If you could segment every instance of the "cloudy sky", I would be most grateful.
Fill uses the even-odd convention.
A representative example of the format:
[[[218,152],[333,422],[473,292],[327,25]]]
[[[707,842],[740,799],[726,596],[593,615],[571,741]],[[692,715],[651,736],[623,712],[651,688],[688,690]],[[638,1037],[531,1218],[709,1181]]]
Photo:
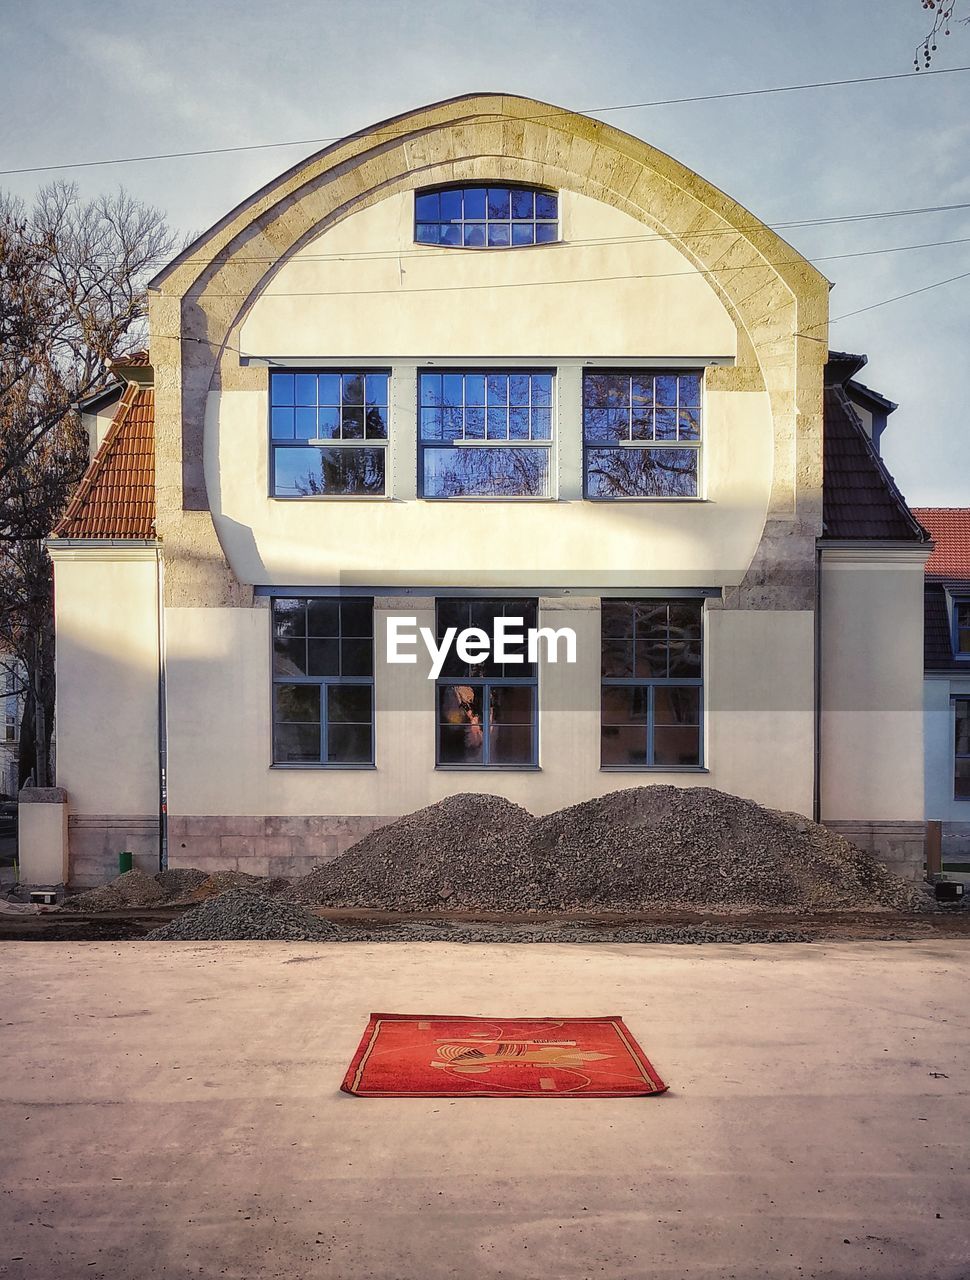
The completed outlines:
[[[130,0],[121,8],[104,0],[0,0],[0,170],[165,152],[339,136],[414,106],[476,90],[516,92],[577,110],[805,82],[907,72],[928,20],[919,0],[616,0],[608,7],[585,0],[448,0],[356,0]],[[970,202],[970,72],[896,82],[609,112],[603,118],[672,154],[770,223]],[[901,404],[886,435],[884,455],[913,505],[970,505],[970,278],[838,322],[831,327],[831,346],[870,354],[862,379]],[[834,281],[833,318],[970,270],[969,209],[788,230],[782,234]],[[246,195],[315,147],[297,147],[0,177],[0,185],[28,198],[47,177],[70,177],[90,196],[121,185],[161,208],[180,231],[201,231]],[[933,67],[970,67],[970,26],[957,24],[934,58]],[[845,258],[828,257],[966,238],[967,243]]]

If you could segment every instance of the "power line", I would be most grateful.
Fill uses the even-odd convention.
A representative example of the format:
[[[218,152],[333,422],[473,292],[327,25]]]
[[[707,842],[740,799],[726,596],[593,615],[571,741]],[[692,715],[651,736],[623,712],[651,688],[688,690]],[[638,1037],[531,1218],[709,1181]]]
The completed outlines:
[[[968,271],[931,284],[883,300],[830,319],[829,324],[870,311],[897,301],[912,297],[957,281],[970,278],[970,271]]]
[[[496,114],[481,117],[479,121],[499,121],[507,119],[531,122],[558,116],[582,114],[588,115],[613,113],[622,111],[804,91],[915,78],[925,79],[931,76],[970,72],[970,66],[953,67],[769,87],[589,108],[580,111],[556,110],[531,116],[510,117]],[[182,151],[43,165],[1,170],[0,175],[5,177],[25,174],[157,161],[301,146],[316,146],[349,140],[364,132],[375,139],[393,138],[411,132],[410,127],[404,129],[364,130],[348,135]]]
[[[948,212],[970,210],[970,202],[951,204],[784,221],[775,223],[742,225],[692,232],[686,231],[677,235],[678,240],[704,240],[720,236],[759,231],[765,228],[777,231]],[[466,247],[462,246],[437,247],[430,244],[406,249],[333,251],[328,253],[300,253],[298,261],[374,261],[387,259],[449,257]],[[659,241],[669,241],[670,237],[659,233],[641,235],[589,237],[566,241],[552,241],[541,246],[544,251],[584,247],[601,247]],[[180,260],[179,266],[200,263],[213,266],[226,262],[279,262],[280,256],[221,253],[211,256],[203,255],[191,256]],[[479,249],[468,249],[469,253],[479,253]]]
[[[543,287],[669,278],[698,275],[706,277],[713,274],[715,268],[691,268],[686,270],[649,273],[624,273],[591,277],[523,281],[489,282],[480,284],[438,285],[370,289],[263,291],[261,298],[334,297],[357,297],[387,295],[406,296],[413,294],[433,292],[451,292],[458,293],[516,288]],[[731,270],[758,269],[799,265],[805,261],[815,263],[873,256],[970,243],[970,237],[817,256],[811,259],[798,258],[776,261],[768,261],[739,265]],[[212,298],[239,296],[229,292],[206,292],[205,296]]]

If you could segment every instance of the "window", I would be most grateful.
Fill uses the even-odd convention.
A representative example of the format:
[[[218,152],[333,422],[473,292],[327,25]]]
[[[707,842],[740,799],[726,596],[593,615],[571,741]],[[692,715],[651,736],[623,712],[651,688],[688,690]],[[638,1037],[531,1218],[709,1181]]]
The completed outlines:
[[[500,664],[489,659],[474,663],[463,663],[453,645],[436,686],[437,765],[444,766],[507,767],[535,767],[537,763],[537,667],[527,662]],[[522,630],[536,627],[537,601],[533,599],[443,599],[437,601],[437,636],[440,643],[448,628],[480,628],[491,636],[495,617],[522,618]]]
[[[585,372],[583,382],[583,408],[586,497],[593,499],[652,498],[693,498],[698,496],[701,425],[701,374],[697,371],[685,373],[643,371]]]
[[[558,241],[558,195],[554,192],[523,187],[475,184],[465,186],[415,193],[415,240],[420,243],[470,248],[506,248]]]
[[[955,600],[953,608],[953,620],[954,652],[957,657],[965,657],[970,658],[970,600]]]
[[[369,765],[373,763],[373,599],[371,598],[277,598],[272,601],[273,627],[273,694],[274,716],[273,759],[275,764]]]
[[[389,373],[385,371],[317,372],[270,372],[270,422],[272,466],[271,492],[274,497],[359,496],[383,495],[385,491],[385,466],[388,432],[388,403]]]
[[[421,372],[419,376],[419,490],[427,498],[482,497],[548,497],[550,492],[553,376],[551,372],[483,371]]]
[[[955,759],[954,798],[958,800],[970,800],[970,698],[959,698],[954,700],[955,730]]]
[[[670,769],[701,766],[702,656],[702,600],[624,600],[604,599],[601,606],[602,662],[601,723],[601,765],[605,768],[642,768]]]

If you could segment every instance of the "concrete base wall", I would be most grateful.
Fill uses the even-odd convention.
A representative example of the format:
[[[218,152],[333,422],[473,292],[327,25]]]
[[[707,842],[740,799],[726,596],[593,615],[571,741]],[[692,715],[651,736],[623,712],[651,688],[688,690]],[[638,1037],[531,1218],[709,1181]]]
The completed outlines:
[[[315,866],[331,861],[370,832],[395,820],[393,816],[328,815],[320,816],[189,816],[169,815],[168,862],[171,867],[195,867],[208,872],[230,869],[261,875],[294,877],[304,875]]]
[[[970,821],[965,822],[943,822],[942,849],[944,866],[947,862],[970,862]]]
[[[918,882],[925,879],[925,823],[901,821],[880,822],[872,821],[845,821],[825,820],[825,825],[859,848],[868,851],[895,874],[903,879]]]
[[[102,815],[70,814],[68,821],[68,835],[70,854],[70,885],[72,889],[81,889],[104,883],[119,874],[119,852],[130,851],[133,855],[133,865],[152,875],[159,869],[159,820],[157,814],[139,815]]]
[[[19,793],[18,816],[19,881],[25,886],[54,887],[64,884],[68,877],[68,825],[67,793],[60,787],[25,788]]]

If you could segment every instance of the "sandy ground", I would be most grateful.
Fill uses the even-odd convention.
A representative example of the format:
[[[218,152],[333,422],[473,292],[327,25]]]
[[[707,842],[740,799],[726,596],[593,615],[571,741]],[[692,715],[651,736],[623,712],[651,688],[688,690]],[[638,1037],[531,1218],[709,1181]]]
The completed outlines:
[[[966,1015],[970,942],[936,941],[772,946],[531,946],[85,943],[5,944],[0,1019],[2,1174],[0,1275],[38,1280],[173,1277],[418,1280],[515,1277],[519,1280],[760,1280],[765,1277],[965,1280],[970,1273],[970,1022]],[[622,1014],[671,1088],[664,1097],[627,1100],[363,1100],[338,1093],[339,1082],[371,1010],[490,1015]]]

